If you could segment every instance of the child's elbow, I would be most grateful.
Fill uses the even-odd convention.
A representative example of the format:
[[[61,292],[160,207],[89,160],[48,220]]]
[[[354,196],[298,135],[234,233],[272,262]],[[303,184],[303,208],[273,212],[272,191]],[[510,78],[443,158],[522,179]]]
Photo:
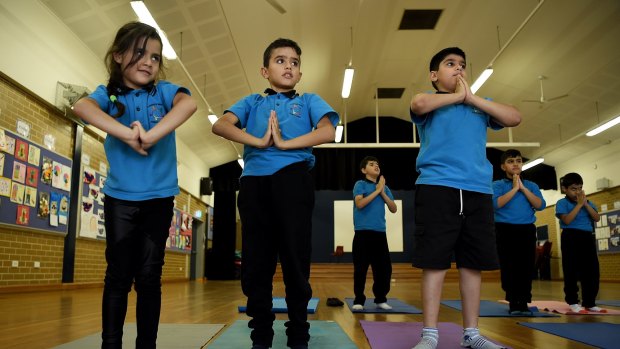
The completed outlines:
[[[416,115],[420,115],[424,114],[426,106],[426,104],[423,98],[418,98],[418,96],[415,96],[412,100],[410,106],[411,111]]]
[[[506,125],[504,126],[511,127],[515,127],[519,125],[521,123],[522,119],[521,113],[515,108],[512,109],[514,109],[511,114],[507,121],[506,119]]]

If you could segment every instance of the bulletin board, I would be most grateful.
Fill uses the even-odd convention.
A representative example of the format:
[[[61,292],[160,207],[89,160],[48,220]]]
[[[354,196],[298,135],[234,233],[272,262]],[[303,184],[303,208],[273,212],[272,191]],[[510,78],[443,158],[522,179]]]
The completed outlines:
[[[190,253],[192,248],[192,229],[193,219],[191,215],[179,209],[174,208],[173,218],[169,232],[169,237],[167,241],[166,247],[168,250],[179,251]]]
[[[597,249],[599,253],[616,253],[620,252],[620,209],[615,210],[600,212],[600,220],[596,224],[595,233],[597,244]]]
[[[104,207],[105,195],[103,192],[107,178],[105,175],[87,166],[83,166],[81,171],[80,212],[79,236],[82,237],[102,240],[106,240]],[[193,219],[191,215],[179,209],[174,208],[166,246],[167,250],[177,251],[190,253],[192,246],[192,227]]]
[[[0,128],[0,224],[15,226],[30,229],[62,234],[66,234],[68,221],[71,185],[71,171],[72,161],[13,132]]]
[[[80,237],[84,237],[102,240],[105,240],[106,236],[105,228],[104,224],[105,220],[104,211],[104,195],[102,191],[105,185],[106,176],[88,166],[82,166],[81,176],[82,178],[80,182],[81,185],[79,205],[80,203],[79,229],[78,233]]]

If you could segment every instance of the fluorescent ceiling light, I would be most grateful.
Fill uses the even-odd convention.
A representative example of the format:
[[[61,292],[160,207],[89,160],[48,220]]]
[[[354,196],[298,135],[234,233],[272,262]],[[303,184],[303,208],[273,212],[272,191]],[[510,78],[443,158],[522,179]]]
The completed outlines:
[[[341,124],[337,125],[335,133],[335,142],[338,143],[342,140],[343,131],[344,129],[343,125],[339,125]]]
[[[143,1],[131,1],[130,3],[134,11],[138,17],[141,22],[150,25],[155,28],[158,32],[162,40],[163,44],[163,55],[168,59],[176,59],[177,56],[174,50],[170,44],[165,34],[158,25],[150,13]]]
[[[587,136],[593,136],[598,134],[620,123],[620,115],[613,119],[594,129],[586,133]]]
[[[522,166],[522,171],[524,171],[535,166],[544,162],[544,158],[539,158],[528,162]]]
[[[213,114],[209,114],[208,117],[208,118],[212,125],[216,123],[218,119],[217,115]]]
[[[471,85],[470,89],[472,93],[476,93],[477,91],[486,81],[492,74],[493,73],[493,69],[489,67],[489,68],[485,69],[474,83],[475,84]]]
[[[239,157],[237,160],[238,163],[243,170],[244,167],[244,161],[243,159]]]
[[[351,87],[354,74],[354,70],[355,69],[350,66],[345,69],[343,84],[342,91],[341,96],[342,94],[342,98],[348,98],[350,94]]]

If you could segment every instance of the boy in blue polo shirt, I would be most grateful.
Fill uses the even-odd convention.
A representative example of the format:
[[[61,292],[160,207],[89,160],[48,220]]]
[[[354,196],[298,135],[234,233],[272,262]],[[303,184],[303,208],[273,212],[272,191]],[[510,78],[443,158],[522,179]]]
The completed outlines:
[[[481,270],[497,270],[498,264],[493,225],[492,184],[492,167],[486,157],[486,136],[487,128],[497,129],[519,125],[521,117],[519,111],[513,107],[484,99],[473,94],[467,82],[465,53],[457,47],[451,47],[439,51],[430,61],[430,80],[438,92],[434,94],[424,93],[414,95],[410,107],[411,116],[419,131],[421,144],[416,164],[419,175],[416,182],[414,247],[413,266],[423,269],[422,291],[424,327],[421,340],[414,349],[436,349],[439,336],[437,328],[440,302],[444,277],[451,264],[454,254],[459,274],[463,308],[462,312],[464,331],[461,346],[477,349],[494,349],[499,347],[481,336],[477,327],[480,302]]]
[[[541,211],[546,207],[546,203],[536,183],[520,178],[523,164],[521,153],[515,149],[508,149],[501,155],[501,169],[506,173],[506,178],[493,182],[493,203],[495,210],[495,227],[498,255],[500,264],[502,288],[505,292],[505,298],[509,303],[509,313],[514,314],[531,314],[527,304],[531,302],[532,274],[535,264],[536,240],[535,211]]]
[[[596,248],[596,240],[594,234],[594,222],[598,222],[600,218],[595,205],[587,199],[583,188],[583,179],[578,173],[570,173],[561,178],[561,188],[567,195],[556,203],[556,216],[560,221],[561,237],[562,266],[564,277],[564,286],[565,300],[569,305],[572,312],[581,313],[588,311],[599,312],[606,312],[605,310],[597,306],[595,302],[598,293],[600,277],[599,263]],[[578,281],[582,285],[582,304],[579,304],[579,293]]]
[[[389,187],[385,183],[385,178],[381,175],[378,159],[372,156],[367,156],[360,162],[360,169],[365,178],[356,182],[353,189],[354,201],[354,209],[353,214],[355,234],[353,242],[354,286],[355,299],[352,310],[363,310],[366,298],[364,292],[368,267],[372,265],[374,302],[378,308],[388,310],[393,308],[387,303],[386,296],[390,289],[390,285],[392,269],[386,233],[385,204],[393,214],[398,210]]]
[[[243,258],[241,283],[244,294],[248,297],[246,314],[252,318],[249,324],[254,349],[271,348],[274,333],[272,327],[275,317],[272,311],[272,282],[279,256],[283,273],[289,321],[285,324],[289,347],[298,349],[307,348],[309,338],[309,324],[307,320],[307,305],[313,293],[309,282],[311,251],[311,226],[314,203],[314,183],[309,171],[314,165],[315,159],[312,153],[312,146],[333,141],[335,137],[335,126],[339,120],[338,114],[316,94],[297,94],[294,88],[301,78],[300,63],[301,48],[294,41],[287,39],[277,39],[268,46],[263,55],[262,76],[269,81],[271,88],[264,91],[266,95],[252,94],[242,99],[227,110],[213,126],[214,133],[230,140],[244,144],[244,167],[240,181],[238,207],[242,224],[242,254]]]

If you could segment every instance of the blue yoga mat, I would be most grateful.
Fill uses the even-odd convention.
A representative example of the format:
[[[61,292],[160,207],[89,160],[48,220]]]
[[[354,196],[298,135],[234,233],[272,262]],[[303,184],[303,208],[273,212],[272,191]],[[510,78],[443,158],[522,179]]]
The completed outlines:
[[[272,312],[277,313],[287,313],[288,309],[287,308],[286,300],[282,297],[274,297],[272,302],[273,304],[272,308]],[[319,298],[311,298],[308,304],[307,313],[311,314],[315,313],[318,306]],[[246,306],[238,306],[238,312],[245,312],[247,308]]]
[[[337,323],[332,321],[309,321],[310,325],[310,337],[309,348],[315,348],[320,349],[327,348],[350,349],[356,349],[357,347]],[[207,349],[249,349],[252,345],[250,335],[251,329],[248,329],[248,320],[237,320],[223,331],[214,341],[207,346]],[[274,334],[272,349],[283,349],[287,348],[286,344],[287,338],[285,331],[284,320],[276,320],[273,327],[275,336]]]
[[[524,326],[569,339],[600,348],[618,348],[618,343],[620,343],[620,324],[604,323],[606,322],[598,323],[531,323],[519,322],[519,324]]]
[[[602,305],[609,306],[620,307],[620,300],[598,300],[596,301],[597,305]]]
[[[421,310],[413,306],[403,302],[395,298],[388,298],[387,303],[393,308],[389,310],[385,310],[377,307],[373,300],[367,299],[364,305],[364,310],[354,310],[352,309],[354,298],[345,298],[345,302],[346,302],[350,310],[355,313],[379,313],[410,314],[422,314]]]
[[[559,317],[560,315],[553,314],[544,312],[540,312],[537,307],[532,307],[528,308],[532,311],[531,315],[527,314],[510,314],[508,304],[500,303],[492,301],[484,300],[480,300],[480,317]],[[457,310],[462,311],[462,304],[460,300],[445,300],[440,303]]]

